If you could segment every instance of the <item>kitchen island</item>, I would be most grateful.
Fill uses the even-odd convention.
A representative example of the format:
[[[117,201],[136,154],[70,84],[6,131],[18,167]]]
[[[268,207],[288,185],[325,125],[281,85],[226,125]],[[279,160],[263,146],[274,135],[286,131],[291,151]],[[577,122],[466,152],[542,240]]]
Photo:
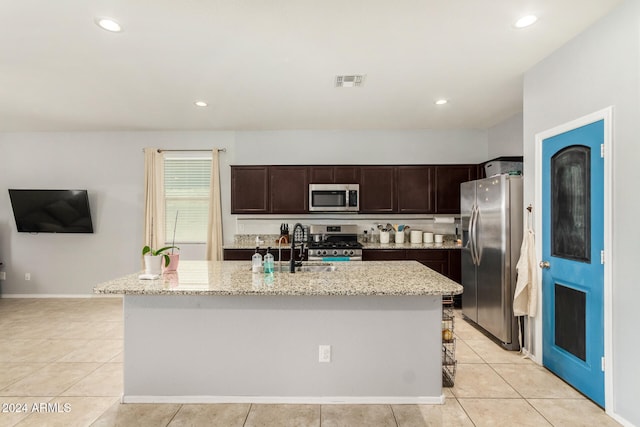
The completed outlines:
[[[182,261],[178,272],[164,275],[158,280],[141,280],[134,274],[95,286],[95,294],[124,294],[124,383],[123,402],[165,402],[188,403],[203,402],[336,403],[443,403],[441,368],[441,296],[462,293],[461,285],[414,261],[336,263],[335,271],[283,273],[277,272],[271,276],[251,273],[249,262],[229,262]],[[329,362],[319,362],[320,346],[330,346],[330,353],[322,352]]]

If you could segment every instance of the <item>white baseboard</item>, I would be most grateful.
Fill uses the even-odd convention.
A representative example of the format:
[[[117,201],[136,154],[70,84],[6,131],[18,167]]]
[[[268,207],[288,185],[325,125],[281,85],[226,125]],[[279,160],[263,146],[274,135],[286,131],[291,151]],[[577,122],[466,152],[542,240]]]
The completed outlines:
[[[607,415],[608,415],[623,426],[626,427],[635,427],[635,425],[629,421],[617,414],[612,412],[606,411]]]
[[[238,403],[275,404],[424,404],[439,405],[444,404],[445,396],[443,395],[431,397],[423,396],[326,396],[319,397],[313,396],[145,396],[123,395],[121,399],[121,403],[150,403],[163,404],[167,403],[182,404],[191,404]]]
[[[122,295],[110,294],[0,294],[0,298],[5,299],[24,299],[47,298],[67,298],[71,299],[90,298],[122,298]]]

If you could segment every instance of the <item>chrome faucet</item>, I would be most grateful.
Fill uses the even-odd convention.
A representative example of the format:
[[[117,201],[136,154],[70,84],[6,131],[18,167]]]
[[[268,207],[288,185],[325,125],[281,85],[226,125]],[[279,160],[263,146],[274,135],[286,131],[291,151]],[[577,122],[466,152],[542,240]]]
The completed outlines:
[[[302,262],[304,254],[304,228],[301,223],[296,223],[293,229],[291,240],[290,266],[290,273],[295,273],[295,267],[302,265]],[[295,261],[295,251],[297,242],[299,243],[300,253],[299,255],[300,261],[298,262]]]

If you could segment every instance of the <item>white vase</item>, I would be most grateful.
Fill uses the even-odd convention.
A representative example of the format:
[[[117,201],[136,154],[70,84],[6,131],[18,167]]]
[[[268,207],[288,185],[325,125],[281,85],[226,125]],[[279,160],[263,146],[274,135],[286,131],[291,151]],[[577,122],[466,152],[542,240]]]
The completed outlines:
[[[145,270],[145,274],[153,274],[160,275],[162,272],[162,265],[164,260],[163,256],[144,255]]]

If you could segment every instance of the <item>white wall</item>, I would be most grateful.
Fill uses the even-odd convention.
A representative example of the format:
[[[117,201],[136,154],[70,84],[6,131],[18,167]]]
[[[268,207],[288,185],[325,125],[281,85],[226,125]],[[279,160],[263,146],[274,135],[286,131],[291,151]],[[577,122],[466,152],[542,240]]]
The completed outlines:
[[[504,156],[522,156],[524,148],[523,145],[523,114],[519,113],[488,129],[488,159],[492,159]]]
[[[0,293],[7,294],[90,294],[94,284],[139,270],[142,239],[143,185],[143,146],[153,146],[167,148],[198,148],[227,147],[228,153],[222,156],[221,165],[228,172],[221,177],[224,198],[229,200],[229,186],[228,159],[233,157],[233,132],[204,133],[200,132],[180,133],[164,132],[96,133],[0,133],[0,256],[8,280],[0,282]],[[7,188],[71,188],[88,190],[95,234],[30,234],[17,232],[8,194]],[[25,272],[31,273],[31,281],[24,281]],[[225,220],[229,220],[227,203]]]
[[[139,270],[142,235],[143,160],[142,147],[149,146],[172,149],[183,148],[226,148],[228,152],[221,154],[221,175],[224,240],[229,244],[237,230],[237,216],[230,215],[230,164],[274,164],[351,163],[355,164],[394,163],[477,163],[487,159],[486,131],[481,130],[457,131],[361,131],[203,132],[0,133],[0,259],[8,279],[0,282],[0,294],[90,294],[94,284]],[[86,188],[89,192],[95,233],[87,235],[43,234],[34,235],[16,232],[7,188]],[[280,220],[261,222],[256,232],[277,234]],[[185,249],[185,257],[202,252]],[[32,281],[24,281],[25,272],[31,273]],[[310,223],[309,216],[298,220]]]
[[[295,131],[238,132],[236,139],[237,143],[237,155],[236,159],[239,164],[425,164],[448,163],[480,163],[487,160],[487,130],[461,130],[439,131],[433,130],[411,131],[316,131],[302,130]]]
[[[638,162],[640,158],[640,1],[628,0],[601,20],[526,73],[524,81],[524,148],[525,204],[534,203],[535,175],[535,134],[612,105],[614,106],[613,135],[613,247],[604,249],[612,251],[613,291],[613,374],[614,381],[613,411],[634,425],[640,425],[640,408],[637,397],[640,393],[640,371],[637,364],[640,345],[637,339],[637,303],[640,299],[640,287],[638,283],[638,245],[640,230],[637,225],[640,214],[640,201],[636,184],[640,181]]]

